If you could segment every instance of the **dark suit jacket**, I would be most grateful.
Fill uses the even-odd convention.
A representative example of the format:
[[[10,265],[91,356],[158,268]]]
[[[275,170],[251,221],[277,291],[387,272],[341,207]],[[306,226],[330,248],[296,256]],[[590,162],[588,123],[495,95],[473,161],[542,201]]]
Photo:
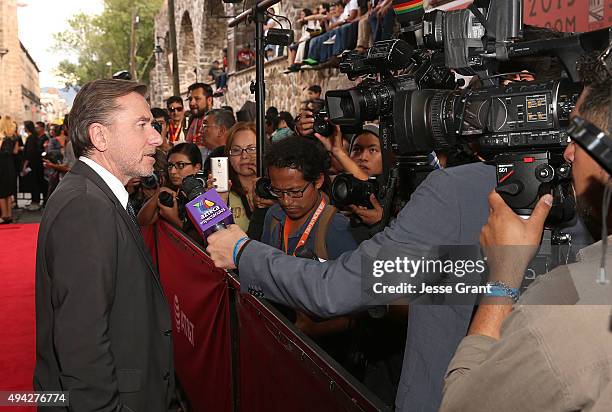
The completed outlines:
[[[80,160],[60,183],[47,204],[39,231],[36,268],[36,293],[37,359],[34,380],[35,390],[69,391],[71,411],[166,411],[174,387],[171,336],[171,319],[168,306],[156,271],[138,229],[111,190],[97,173]]]

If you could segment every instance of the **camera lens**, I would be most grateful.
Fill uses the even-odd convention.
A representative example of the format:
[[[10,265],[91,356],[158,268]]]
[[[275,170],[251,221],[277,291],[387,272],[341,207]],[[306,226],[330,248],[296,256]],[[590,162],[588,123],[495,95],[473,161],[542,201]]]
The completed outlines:
[[[173,207],[174,203],[174,201],[173,196],[169,193],[164,191],[159,193],[159,200],[161,204],[167,207]]]
[[[153,189],[157,187],[159,183],[159,181],[158,177],[155,173],[151,175],[146,177],[141,178],[141,183],[143,187],[149,189]]]
[[[340,207],[345,207],[351,205],[364,206],[369,208],[373,207],[370,201],[370,194],[377,194],[379,190],[378,182],[374,179],[363,181],[356,178],[350,174],[339,174],[334,180],[331,187],[331,196],[333,204]]]
[[[265,199],[272,200],[277,199],[270,193],[270,189],[271,183],[270,179],[266,177],[262,177],[256,181],[255,188],[255,192],[258,197]]]
[[[326,137],[329,137],[333,135],[334,129],[333,125],[327,120],[325,118],[326,115],[322,113],[319,113],[314,116],[314,120],[313,129],[315,133],[318,133]]]

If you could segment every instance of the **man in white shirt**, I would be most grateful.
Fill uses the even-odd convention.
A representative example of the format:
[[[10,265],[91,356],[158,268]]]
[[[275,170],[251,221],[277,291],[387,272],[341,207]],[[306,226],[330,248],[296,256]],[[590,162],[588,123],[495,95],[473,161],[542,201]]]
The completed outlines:
[[[167,411],[173,391],[171,320],[166,299],[150,255],[144,243],[124,186],[131,178],[152,175],[155,150],[163,141],[152,125],[152,114],[145,98],[146,86],[123,80],[98,80],[86,84],[77,94],[70,114],[69,135],[75,154],[79,159],[58,186],[43,215],[38,238],[36,269],[36,293],[37,359],[33,385],[39,391],[70,391],[70,409],[78,410]]]

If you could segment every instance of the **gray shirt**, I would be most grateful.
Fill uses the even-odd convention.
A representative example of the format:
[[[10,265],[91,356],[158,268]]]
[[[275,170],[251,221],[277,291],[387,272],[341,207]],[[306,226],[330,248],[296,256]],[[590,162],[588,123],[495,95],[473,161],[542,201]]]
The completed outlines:
[[[488,217],[487,195],[496,185],[495,167],[479,163],[433,171],[413,194],[410,200],[389,227],[369,240],[362,242],[356,251],[344,253],[336,260],[323,263],[288,256],[281,251],[259,242],[251,242],[244,250],[239,263],[242,289],[298,309],[310,312],[322,317],[332,317],[364,309],[368,302],[362,298],[362,257],[375,258],[382,251],[395,248],[409,256],[411,248],[427,245],[478,245],[479,234]],[[406,349],[396,401],[397,410],[424,411],[436,411],[441,399],[444,373],[457,346],[466,333],[472,311],[472,306],[433,306],[417,305],[410,308]]]
[[[610,327],[612,305],[612,284],[601,285],[596,282],[602,250],[599,242],[581,250],[578,255],[579,263],[559,267],[535,280],[522,297],[502,326],[500,341],[480,335],[471,335],[464,338],[449,366],[445,381],[445,392],[441,411],[578,411],[608,411],[612,409],[612,334]],[[606,259],[608,268],[612,266],[612,250],[608,249]],[[607,242],[612,242],[612,235]]]

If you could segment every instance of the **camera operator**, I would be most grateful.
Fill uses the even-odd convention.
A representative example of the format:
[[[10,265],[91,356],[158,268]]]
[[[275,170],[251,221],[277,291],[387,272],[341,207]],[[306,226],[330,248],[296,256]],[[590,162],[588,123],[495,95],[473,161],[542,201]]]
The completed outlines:
[[[362,259],[375,259],[380,250],[399,249],[402,257],[415,258],[414,248],[443,245],[478,245],[480,230],[487,220],[489,212],[487,196],[497,185],[496,167],[482,163],[473,163],[434,171],[418,186],[396,218],[384,231],[361,243],[357,251],[343,254],[336,260],[323,263],[305,263],[282,254],[260,243],[253,241],[243,243],[235,263],[232,254],[236,242],[245,235],[235,226],[210,236],[208,251],[218,267],[228,268],[239,267],[242,285],[248,285],[270,299],[323,317],[336,316],[363,309],[367,304],[362,298]],[[410,306],[404,361],[395,404],[398,410],[436,411],[442,398],[443,377],[457,346],[467,331],[473,310],[472,305],[445,305],[444,296],[423,295],[419,304]],[[310,133],[314,122],[309,112],[299,120],[297,130],[303,135]],[[556,70],[560,78],[561,68],[557,61]]]
[[[154,224],[160,217],[177,227],[184,230],[186,223],[186,218],[184,208],[185,199],[180,194],[181,185],[184,178],[194,174],[201,170],[202,166],[202,157],[199,149],[194,143],[180,143],[172,148],[168,153],[167,162],[167,168],[169,180],[169,184],[165,187],[158,187],[153,195],[147,200],[138,214],[138,223],[143,226]]]
[[[514,306],[518,297],[509,295],[484,299],[475,314],[466,337],[462,341],[448,368],[441,411],[477,411],[494,409],[498,411],[539,411],[610,410],[612,335],[610,331],[611,284],[597,281],[597,272],[612,263],[612,255],[609,248],[603,257],[601,241],[580,250],[578,263],[559,267],[535,280]],[[489,197],[490,215],[480,237],[491,270],[488,278],[512,288],[519,288],[528,263],[535,254],[541,239],[544,221],[549,213],[552,199],[548,196],[541,199],[530,218],[526,221],[515,214],[494,191]],[[610,175],[583,149],[572,141],[564,153],[565,159],[573,163],[572,174],[579,214],[587,224],[594,239],[602,238],[602,228],[612,229],[612,220],[608,212],[606,221],[602,216],[603,207],[609,212],[609,202],[602,205],[606,186],[610,190]],[[598,59],[591,58],[582,70],[586,86],[571,115],[580,116],[605,133],[609,131],[612,79]],[[578,304],[586,305],[581,307],[571,307]]]

